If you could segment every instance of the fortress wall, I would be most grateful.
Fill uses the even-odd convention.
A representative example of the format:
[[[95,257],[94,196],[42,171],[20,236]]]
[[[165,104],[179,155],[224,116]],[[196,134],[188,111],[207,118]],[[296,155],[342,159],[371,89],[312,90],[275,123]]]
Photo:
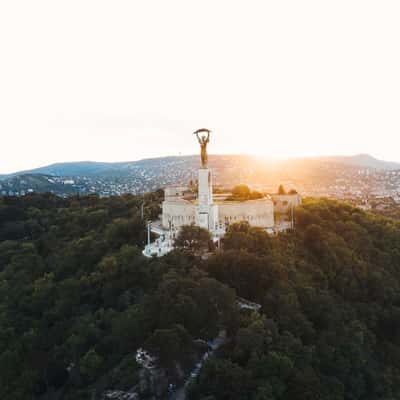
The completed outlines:
[[[296,207],[300,205],[301,205],[302,201],[301,196],[298,194],[282,194],[284,195],[275,194],[271,195],[271,196],[274,203],[275,211],[279,213],[287,213],[293,207],[291,206]]]
[[[269,228],[274,226],[274,206],[272,200],[266,198],[262,199],[243,201],[222,201],[217,203],[218,211],[218,221],[221,227],[222,225],[243,221],[248,221],[251,226],[265,228]],[[169,229],[169,221],[171,221],[174,227],[178,228],[184,225],[189,225],[193,223],[197,223],[196,218],[197,204],[182,199],[170,200],[168,199],[162,203],[162,224],[165,229]]]
[[[248,221],[250,225],[256,227],[268,228],[274,226],[274,209],[273,202],[269,199],[257,199],[259,200],[237,201],[226,201],[218,204],[219,210],[219,222],[222,226],[227,223],[233,223],[243,221]]]
[[[196,222],[196,206],[192,203],[188,201],[183,200],[179,200],[173,201],[169,200],[163,202],[162,207],[162,224],[165,229],[169,229],[169,221],[171,221],[174,227],[177,228],[184,225],[189,225]]]

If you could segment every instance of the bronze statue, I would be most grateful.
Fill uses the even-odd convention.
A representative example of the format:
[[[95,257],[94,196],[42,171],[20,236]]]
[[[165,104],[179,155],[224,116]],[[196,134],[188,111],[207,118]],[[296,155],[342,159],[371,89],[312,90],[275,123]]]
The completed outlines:
[[[201,156],[202,168],[207,168],[208,164],[207,144],[209,143],[210,139],[210,130],[204,128],[200,129],[199,129],[192,134],[196,135],[198,140],[201,147]],[[199,137],[199,133],[203,133],[203,132],[207,133],[207,138],[204,134],[203,136]]]

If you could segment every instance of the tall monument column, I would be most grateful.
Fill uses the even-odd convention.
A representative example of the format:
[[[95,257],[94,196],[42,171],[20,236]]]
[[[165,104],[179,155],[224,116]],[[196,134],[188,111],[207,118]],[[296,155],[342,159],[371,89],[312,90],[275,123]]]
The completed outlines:
[[[201,159],[202,165],[198,172],[198,203],[196,215],[196,221],[197,225],[210,231],[216,230],[218,226],[218,206],[213,203],[212,173],[208,166],[208,162],[207,145],[210,140],[210,132],[208,129],[202,128],[193,133],[196,134],[198,140],[201,147]],[[199,134],[204,132],[208,133],[206,138],[205,134],[199,138]]]
[[[212,176],[210,168],[201,168],[198,172],[198,198],[199,204],[206,206],[213,204],[213,199]]]
[[[201,227],[210,230],[214,228],[212,219],[212,213],[213,199],[212,192],[211,171],[207,168],[201,168],[198,172],[198,201],[197,220],[197,224]]]

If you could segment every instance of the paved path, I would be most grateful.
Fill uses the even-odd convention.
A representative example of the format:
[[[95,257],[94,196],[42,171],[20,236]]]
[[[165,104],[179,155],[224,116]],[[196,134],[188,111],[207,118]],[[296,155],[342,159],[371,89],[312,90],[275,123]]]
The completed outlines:
[[[183,386],[178,389],[170,396],[169,400],[186,400],[186,392],[187,388],[192,381],[197,377],[205,361],[225,342],[226,338],[226,330],[221,330],[216,338],[209,342],[208,343],[211,349],[211,350],[205,353],[202,358],[200,362],[196,364],[195,368],[193,369],[183,385]]]
[[[225,342],[226,338],[226,330],[221,330],[216,338],[208,343],[211,350],[204,354],[201,360],[191,372],[189,376],[181,387],[171,394],[169,400],[186,400],[186,391],[188,386],[198,375],[204,363],[207,359],[210,356]],[[253,310],[258,311],[261,307],[261,305],[256,303],[251,302],[243,298],[237,297],[237,302],[240,308],[244,308]]]

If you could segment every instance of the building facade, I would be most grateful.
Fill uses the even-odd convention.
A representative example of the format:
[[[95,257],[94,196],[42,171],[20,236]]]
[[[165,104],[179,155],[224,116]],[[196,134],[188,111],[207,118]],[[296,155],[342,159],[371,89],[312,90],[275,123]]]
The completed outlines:
[[[200,168],[198,174],[198,191],[197,196],[194,196],[189,187],[181,186],[170,187],[165,189],[165,199],[162,205],[162,225],[164,229],[172,229],[176,230],[185,225],[195,224],[212,232],[223,233],[228,225],[237,222],[246,221],[252,226],[262,228],[272,228],[274,225],[274,206],[273,202],[269,197],[253,200],[239,201],[227,200],[218,195],[218,200],[214,201],[212,185],[212,171],[208,168]]]
[[[290,212],[291,209],[301,205],[302,199],[300,195],[296,193],[292,194],[288,193],[290,194],[272,194],[271,196],[274,206],[275,212],[277,213],[281,213],[281,214]]]

